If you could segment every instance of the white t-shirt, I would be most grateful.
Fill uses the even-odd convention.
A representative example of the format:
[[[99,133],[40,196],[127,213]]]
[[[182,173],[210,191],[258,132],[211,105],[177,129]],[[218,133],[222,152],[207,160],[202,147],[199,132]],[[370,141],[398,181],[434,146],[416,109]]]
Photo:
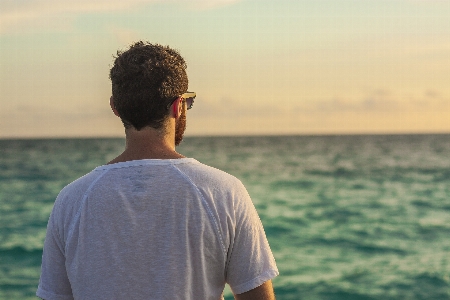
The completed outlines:
[[[229,174],[200,163],[193,158],[167,160],[137,160],[101,166],[65,187],[58,196],[49,220],[43,254],[41,277],[36,295],[45,299],[220,299],[226,282],[233,292],[237,294],[248,291],[277,276],[278,271],[258,215],[245,188],[239,180]]]

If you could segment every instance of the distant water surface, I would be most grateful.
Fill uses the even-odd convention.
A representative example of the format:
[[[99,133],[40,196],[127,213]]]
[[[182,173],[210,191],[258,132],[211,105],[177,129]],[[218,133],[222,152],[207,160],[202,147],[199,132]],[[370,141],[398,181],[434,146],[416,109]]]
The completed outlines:
[[[273,281],[278,299],[370,299],[450,299],[450,135],[382,135],[376,136],[283,136],[261,137],[187,137],[178,150],[183,154],[225,171],[241,179],[246,186],[258,210],[280,270],[280,276]],[[48,140],[0,140],[0,299],[33,299],[38,282],[45,229],[55,198],[62,187],[119,154],[125,145],[123,139],[52,139]],[[227,289],[227,300],[231,298]]]

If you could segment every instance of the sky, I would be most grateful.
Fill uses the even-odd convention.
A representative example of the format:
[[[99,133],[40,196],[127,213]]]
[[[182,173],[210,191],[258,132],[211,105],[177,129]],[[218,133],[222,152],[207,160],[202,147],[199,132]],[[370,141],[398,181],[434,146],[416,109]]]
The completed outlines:
[[[81,137],[121,137],[124,132],[122,124],[109,107],[111,85],[108,76],[116,50],[124,50],[134,42],[140,40],[167,45],[178,50],[188,63],[189,90],[198,93],[194,108],[188,112],[187,135],[364,134],[450,133],[450,0],[164,0],[0,0],[0,138]]]

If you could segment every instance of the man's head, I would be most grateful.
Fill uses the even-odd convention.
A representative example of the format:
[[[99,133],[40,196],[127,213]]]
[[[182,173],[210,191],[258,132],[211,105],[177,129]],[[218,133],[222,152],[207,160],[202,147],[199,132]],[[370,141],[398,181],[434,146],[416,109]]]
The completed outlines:
[[[114,105],[122,120],[126,128],[133,127],[137,130],[141,130],[144,127],[149,126],[156,129],[162,129],[166,120],[170,113],[169,108],[171,102],[187,91],[188,85],[188,80],[186,72],[186,64],[184,60],[178,52],[166,46],[141,42],[137,42],[124,52],[118,51],[113,66],[110,71],[110,78],[112,82],[112,96]]]

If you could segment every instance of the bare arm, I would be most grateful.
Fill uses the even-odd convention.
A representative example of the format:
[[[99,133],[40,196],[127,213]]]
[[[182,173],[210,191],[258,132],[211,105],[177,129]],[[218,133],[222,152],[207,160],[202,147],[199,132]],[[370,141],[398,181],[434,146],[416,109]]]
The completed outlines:
[[[269,280],[256,288],[241,294],[236,294],[235,297],[236,300],[275,300],[275,296],[271,280]]]

